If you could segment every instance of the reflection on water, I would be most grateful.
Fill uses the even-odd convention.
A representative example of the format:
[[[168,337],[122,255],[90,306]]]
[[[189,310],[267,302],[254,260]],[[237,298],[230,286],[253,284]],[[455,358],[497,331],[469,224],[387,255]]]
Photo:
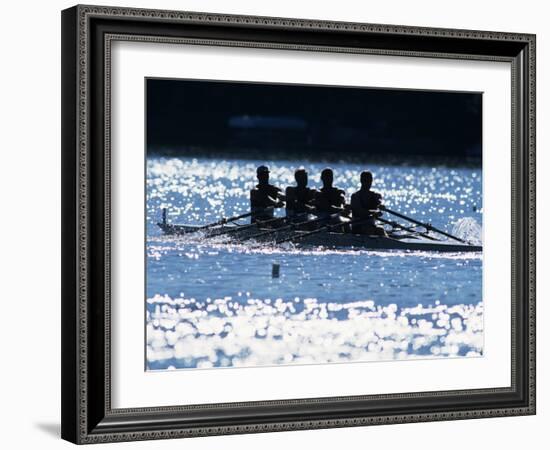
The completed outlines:
[[[483,348],[482,263],[481,254],[446,254],[314,249],[300,250],[290,244],[283,247],[227,245],[221,239],[207,240],[198,235],[190,237],[164,237],[156,225],[162,207],[168,207],[170,222],[205,224],[226,216],[248,211],[248,192],[255,182],[255,167],[265,161],[173,159],[148,159],[147,186],[147,368],[154,369],[247,366],[298,363],[313,363],[458,356],[480,356]],[[384,167],[340,163],[331,165],[335,171],[335,184],[351,195],[358,185],[358,173],[366,168],[375,173],[374,189],[383,194],[386,206],[452,232],[457,230],[472,239],[479,239],[482,214],[481,193],[481,170],[415,167]],[[270,165],[272,182],[282,187],[292,184],[294,169],[301,164],[310,172],[310,186],[319,186],[318,175],[325,165],[319,163],[279,161]],[[275,262],[281,265],[281,278],[271,279],[271,265]]]

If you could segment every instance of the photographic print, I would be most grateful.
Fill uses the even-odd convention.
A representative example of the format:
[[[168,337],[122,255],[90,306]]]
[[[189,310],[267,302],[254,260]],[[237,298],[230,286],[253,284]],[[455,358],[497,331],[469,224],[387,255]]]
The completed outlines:
[[[177,438],[528,415],[536,414],[536,163],[536,38],[535,34],[459,29],[82,5],[61,12],[62,148],[61,437],[76,444]]]
[[[196,369],[405,360],[423,358],[462,358],[483,356],[483,297],[482,93],[358,87],[149,78],[145,80],[146,98],[146,269],[145,273],[146,370]]]

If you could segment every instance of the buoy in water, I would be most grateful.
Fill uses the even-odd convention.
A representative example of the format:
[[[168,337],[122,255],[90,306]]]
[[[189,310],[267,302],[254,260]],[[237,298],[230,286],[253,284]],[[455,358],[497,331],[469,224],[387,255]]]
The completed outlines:
[[[277,263],[273,263],[272,266],[272,278],[279,278],[280,272],[280,265]]]

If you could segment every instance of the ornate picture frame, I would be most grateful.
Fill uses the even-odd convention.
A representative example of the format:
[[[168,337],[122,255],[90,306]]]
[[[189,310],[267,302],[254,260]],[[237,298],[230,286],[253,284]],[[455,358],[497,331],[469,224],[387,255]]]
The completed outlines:
[[[78,5],[62,13],[62,438],[75,443],[91,443],[355,426],[535,414],[535,36],[530,34],[425,28],[403,26],[152,10]],[[162,43],[322,52],[508,62],[511,66],[512,105],[511,132],[512,137],[511,210],[512,245],[511,382],[510,387],[351,396],[336,395],[331,397],[117,409],[112,407],[112,377],[111,333],[115,325],[111,321],[111,234],[110,229],[111,137],[110,118],[111,84],[111,44],[116,41],[133,41]]]

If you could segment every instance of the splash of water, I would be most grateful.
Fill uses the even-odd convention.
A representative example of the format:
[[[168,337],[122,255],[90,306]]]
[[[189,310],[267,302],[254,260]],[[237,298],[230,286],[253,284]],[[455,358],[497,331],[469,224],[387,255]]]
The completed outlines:
[[[465,217],[459,219],[455,222],[453,227],[452,234],[473,244],[478,245],[482,245],[482,227],[474,218],[470,217]]]

